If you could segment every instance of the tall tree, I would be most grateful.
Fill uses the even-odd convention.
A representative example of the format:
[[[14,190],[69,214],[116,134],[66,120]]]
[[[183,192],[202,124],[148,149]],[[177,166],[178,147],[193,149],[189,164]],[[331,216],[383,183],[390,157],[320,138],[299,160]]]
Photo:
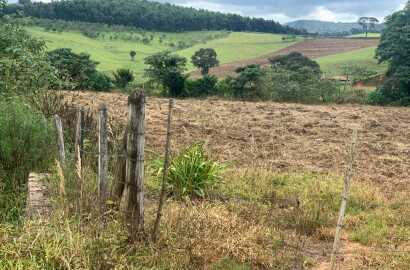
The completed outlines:
[[[170,54],[169,50],[164,52],[159,52],[145,58],[145,64],[150,66],[145,71],[145,76],[149,77],[154,81],[160,83],[167,90],[171,96],[182,96],[184,89],[184,84],[187,76],[183,75],[183,71],[185,71],[186,62],[186,58],[174,54]]]
[[[210,68],[219,65],[219,61],[217,58],[217,54],[213,48],[201,48],[200,50],[195,52],[195,54],[191,57],[191,61],[193,65],[201,69],[201,74],[204,75],[208,74]]]
[[[404,105],[410,105],[410,21],[410,1],[408,1],[404,9],[396,12],[386,18],[387,29],[382,32],[380,42],[376,51],[376,56],[380,63],[384,62],[388,62],[388,69],[386,75],[388,78],[387,82],[377,90],[385,102],[393,102]]]
[[[362,26],[363,30],[365,33],[366,39],[368,35],[368,33],[371,29],[375,28],[375,25],[379,22],[377,18],[371,17],[360,17],[357,22],[358,24]]]
[[[134,57],[136,56],[136,51],[132,50],[130,51],[131,61],[134,61]]]

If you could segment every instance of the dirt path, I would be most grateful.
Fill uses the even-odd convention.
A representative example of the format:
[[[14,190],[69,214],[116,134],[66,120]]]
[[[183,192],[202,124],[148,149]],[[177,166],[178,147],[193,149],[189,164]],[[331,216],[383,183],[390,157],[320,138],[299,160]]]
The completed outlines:
[[[234,71],[237,67],[250,64],[268,65],[269,61],[269,58],[279,55],[285,55],[297,51],[308,57],[313,59],[319,57],[326,56],[349,51],[359,49],[375,46],[379,43],[379,39],[317,39],[315,40],[308,40],[302,41],[290,46],[274,52],[258,57],[250,59],[246,59],[242,61],[238,61],[222,64],[219,67],[211,68],[210,73],[215,75],[220,78],[223,78],[227,75],[235,75]],[[195,71],[191,73],[191,77],[196,78],[201,76],[200,71]]]

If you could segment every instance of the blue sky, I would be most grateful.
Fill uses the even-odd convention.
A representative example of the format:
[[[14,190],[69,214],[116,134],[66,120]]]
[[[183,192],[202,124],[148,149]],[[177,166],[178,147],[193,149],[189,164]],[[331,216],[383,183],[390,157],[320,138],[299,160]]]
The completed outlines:
[[[360,17],[365,16],[376,17],[382,22],[385,16],[403,8],[407,0],[358,0],[352,1],[330,0],[251,0],[246,0],[156,0],[160,2],[166,2],[187,7],[193,7],[199,9],[205,9],[227,13],[235,13],[246,16],[255,17],[261,17],[267,19],[272,19],[281,23],[284,23],[296,20],[307,19],[340,22],[354,22]],[[17,2],[17,0],[9,0],[9,2]],[[43,0],[43,2],[48,2],[51,0]]]

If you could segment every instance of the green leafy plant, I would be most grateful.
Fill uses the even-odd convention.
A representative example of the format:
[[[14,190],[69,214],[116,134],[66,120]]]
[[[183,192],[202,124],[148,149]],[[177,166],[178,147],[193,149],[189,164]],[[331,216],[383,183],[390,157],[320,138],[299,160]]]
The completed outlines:
[[[171,193],[180,197],[186,196],[201,197],[205,197],[205,190],[214,188],[222,179],[223,174],[229,170],[223,165],[219,164],[209,155],[205,153],[203,141],[193,143],[188,149],[182,151],[176,158],[170,158],[170,165],[168,175],[168,187]],[[162,172],[163,166],[163,160],[159,159],[156,159],[153,166],[159,176]]]
[[[132,71],[132,70],[124,68],[119,68],[121,69],[117,69],[116,73],[113,73],[113,75],[115,79],[115,85],[121,88],[124,88],[134,80],[134,75]]]

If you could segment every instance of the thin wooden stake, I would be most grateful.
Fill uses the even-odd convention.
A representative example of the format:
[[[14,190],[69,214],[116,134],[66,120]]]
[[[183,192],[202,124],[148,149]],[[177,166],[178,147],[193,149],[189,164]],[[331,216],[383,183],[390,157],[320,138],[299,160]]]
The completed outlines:
[[[163,172],[162,179],[162,187],[158,208],[157,215],[154,226],[152,234],[152,238],[154,242],[156,242],[158,238],[158,231],[161,218],[163,214],[163,207],[167,192],[167,180],[169,164],[169,153],[170,143],[172,135],[172,117],[173,103],[173,99],[169,99],[169,107],[167,127],[167,137],[165,151],[165,155]]]
[[[128,123],[127,146],[127,171],[128,193],[128,197],[125,222],[133,235],[138,232],[143,232],[144,218],[144,207],[143,203],[144,189],[144,179],[145,139],[145,126],[146,96],[143,89],[136,88],[134,92],[129,95],[128,100]]]
[[[61,118],[60,118],[56,113],[55,118],[56,136],[58,149],[60,160],[61,167],[64,168],[65,166],[65,150],[63,134]]]
[[[352,168],[356,150],[357,136],[357,131],[355,130],[352,135],[352,140],[350,150],[347,167],[345,175],[345,185],[342,199],[341,203],[340,210],[335,236],[333,248],[331,259],[330,270],[334,270],[336,266],[337,255],[339,251],[340,239],[346,207],[350,186],[350,181],[352,174]]]
[[[105,104],[100,104],[99,109],[99,160],[98,173],[99,177],[98,182],[98,194],[100,202],[100,205],[104,204],[107,198],[107,192],[108,182],[107,178],[108,172],[108,151],[107,128],[107,109]]]
[[[75,142],[75,147],[74,164],[77,164],[78,158],[80,158],[80,160],[83,160],[83,123],[84,111],[83,107],[81,107],[77,109],[77,121],[76,125]],[[79,151],[79,156],[78,154]]]

